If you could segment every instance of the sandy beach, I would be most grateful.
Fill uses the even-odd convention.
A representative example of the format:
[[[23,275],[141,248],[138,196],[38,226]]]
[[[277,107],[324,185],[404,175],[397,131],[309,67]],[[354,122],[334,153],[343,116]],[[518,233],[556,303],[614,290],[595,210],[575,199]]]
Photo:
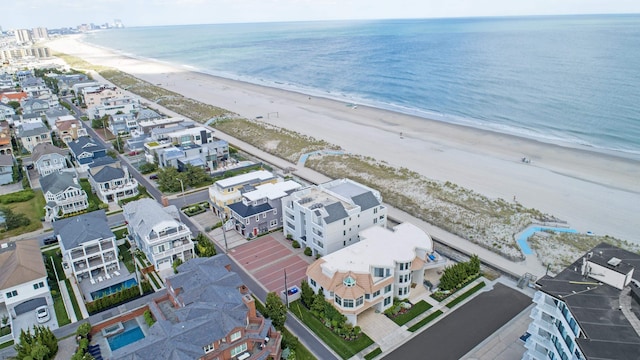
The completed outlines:
[[[91,63],[116,68],[149,82],[200,101],[224,108],[250,119],[262,116],[263,121],[338,145],[348,152],[372,157],[398,167],[406,167],[432,179],[452,182],[493,198],[503,198],[548,213],[568,222],[569,226],[581,232],[591,231],[600,235],[606,234],[632,242],[639,242],[637,227],[640,222],[640,159],[624,154],[596,152],[586,148],[567,147],[425,119],[363,106],[349,107],[346,103],[197,73],[187,69],[158,62],[134,59],[80,42],[77,37],[64,37],[47,43],[52,50],[80,57]],[[523,156],[529,158],[531,163],[522,163]]]

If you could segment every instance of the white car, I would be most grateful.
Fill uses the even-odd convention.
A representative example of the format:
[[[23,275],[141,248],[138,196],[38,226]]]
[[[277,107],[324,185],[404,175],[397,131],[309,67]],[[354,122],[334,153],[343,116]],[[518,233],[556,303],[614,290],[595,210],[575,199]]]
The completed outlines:
[[[50,320],[50,316],[49,311],[47,306],[45,305],[46,306],[41,306],[35,309],[37,321],[39,323],[45,323]]]

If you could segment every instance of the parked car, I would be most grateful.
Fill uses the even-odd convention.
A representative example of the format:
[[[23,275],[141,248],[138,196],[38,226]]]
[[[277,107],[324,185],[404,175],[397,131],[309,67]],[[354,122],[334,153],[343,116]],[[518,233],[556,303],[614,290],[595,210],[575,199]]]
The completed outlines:
[[[55,236],[51,236],[53,237],[46,238],[43,240],[43,244],[46,245],[51,245],[57,243],[58,243],[58,238]]]
[[[39,323],[45,323],[49,321],[50,320],[50,316],[48,308],[48,306],[44,305],[39,307],[35,309],[37,321]]]
[[[150,176],[149,175],[149,179],[154,180],[158,180],[158,175],[154,174]]]

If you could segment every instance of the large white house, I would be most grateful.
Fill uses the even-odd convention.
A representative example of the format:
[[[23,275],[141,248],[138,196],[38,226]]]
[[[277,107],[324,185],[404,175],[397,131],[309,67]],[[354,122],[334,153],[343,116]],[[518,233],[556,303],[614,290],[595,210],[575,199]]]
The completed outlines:
[[[32,320],[23,325],[29,327],[36,324],[36,318],[33,312],[37,307],[45,305],[49,307],[50,315],[53,309],[53,301],[47,281],[47,274],[38,241],[34,239],[5,242],[0,244],[0,318],[7,316],[11,325],[16,318],[23,314]],[[1,338],[3,343],[19,336],[21,328],[12,325],[13,335]]]
[[[79,183],[77,175],[74,171],[58,171],[40,178],[40,183],[46,203],[45,206],[45,219],[48,221],[53,221],[66,215],[85,210],[88,208],[88,196]]]
[[[442,267],[446,264],[446,260],[434,251],[431,237],[413,224],[403,223],[391,229],[380,227],[372,227],[360,232],[360,242],[322,257],[308,267],[307,274],[309,285],[317,292],[321,288],[327,301],[343,314],[353,326],[357,324],[357,316],[369,308],[375,308],[376,312],[381,312],[392,306],[394,297],[401,299],[408,298],[412,289],[411,284],[422,284],[425,270]]]
[[[533,299],[535,305],[530,314],[532,321],[527,331],[530,335],[525,342],[526,351],[522,359],[528,360],[537,359],[638,359],[640,352],[640,321],[637,316],[637,310],[640,305],[640,275],[634,271],[635,267],[640,267],[640,255],[621,249],[609,244],[601,243],[554,277],[546,274],[536,282],[537,291]]]
[[[138,186],[139,184],[137,180],[131,176],[126,166],[120,167],[119,163],[89,169],[89,181],[97,196],[105,203],[114,202],[118,203],[119,200],[136,196],[139,194]]]
[[[264,170],[259,170],[216,181],[213,185],[209,187],[209,197],[215,211],[220,217],[223,213],[229,216],[230,212],[227,206],[234,203],[241,201],[242,197],[242,193],[254,190],[257,186],[269,183],[274,184],[278,182],[278,178],[268,171]]]
[[[145,198],[123,205],[123,214],[128,227],[129,235],[139,249],[143,251],[156,270],[170,269],[174,261],[179,259],[185,262],[194,257],[194,247],[191,230],[185,224],[180,221],[178,209],[174,206],[163,207],[153,199]]]
[[[326,255],[355,243],[359,241],[359,232],[372,226],[385,227],[387,210],[383,205],[380,193],[375,190],[348,179],[339,179],[319,185],[307,187],[282,198],[283,218],[283,228],[285,236],[289,235],[304,246],[312,249],[314,255]]]

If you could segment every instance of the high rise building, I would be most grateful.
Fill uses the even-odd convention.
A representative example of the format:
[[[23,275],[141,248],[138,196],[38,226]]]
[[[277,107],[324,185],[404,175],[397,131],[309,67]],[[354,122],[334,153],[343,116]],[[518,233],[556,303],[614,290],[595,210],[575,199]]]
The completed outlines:
[[[15,36],[16,40],[19,44],[23,44],[30,43],[33,41],[32,35],[28,29],[19,29],[15,30]]]
[[[537,291],[533,299],[536,306],[532,310],[530,316],[533,320],[528,329],[529,336],[524,344],[527,350],[522,359],[554,360],[559,359],[637,359],[640,352],[640,321],[637,315],[640,311],[640,274],[634,273],[635,267],[640,267],[640,255],[619,248],[609,244],[601,243],[556,276],[544,276],[536,282]]]
[[[47,28],[43,27],[39,27],[37,28],[33,28],[32,32],[34,41],[35,40],[46,39],[48,39],[48,33]]]

